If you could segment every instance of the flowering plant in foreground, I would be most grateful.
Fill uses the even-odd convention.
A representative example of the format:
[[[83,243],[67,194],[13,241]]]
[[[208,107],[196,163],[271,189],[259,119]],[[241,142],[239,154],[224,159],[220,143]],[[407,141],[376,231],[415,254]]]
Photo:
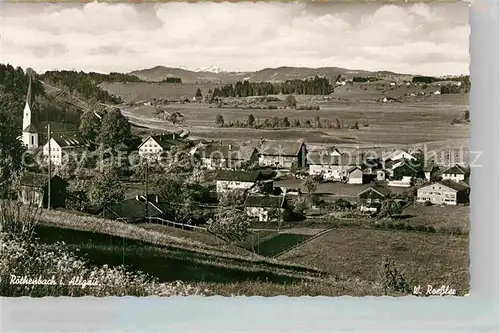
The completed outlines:
[[[129,272],[123,266],[113,267],[106,265],[99,267],[93,266],[70,252],[68,246],[62,242],[53,244],[42,244],[29,234],[14,234],[6,231],[3,227],[5,221],[4,217],[13,215],[7,213],[13,206],[2,204],[0,208],[0,221],[3,232],[0,233],[0,296],[29,296],[33,297],[58,296],[146,296],[154,295],[161,296],[174,296],[205,295],[207,291],[187,285],[180,281],[171,283],[159,283],[154,279],[141,272]],[[18,218],[15,222],[10,219],[8,223],[22,224],[31,222]],[[27,230],[22,228],[9,228],[9,230]],[[43,283],[39,281],[51,281],[54,283]]]

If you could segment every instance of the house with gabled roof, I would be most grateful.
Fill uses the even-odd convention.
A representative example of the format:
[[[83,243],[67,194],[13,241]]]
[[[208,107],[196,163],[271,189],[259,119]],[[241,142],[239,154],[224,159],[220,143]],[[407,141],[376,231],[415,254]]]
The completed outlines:
[[[397,166],[390,170],[390,176],[388,186],[411,187],[413,179],[420,176],[421,174],[417,167],[407,161],[407,160],[403,159],[397,165]]]
[[[429,202],[433,204],[440,204],[451,205],[464,204],[469,202],[470,187],[467,183],[461,180],[457,181],[451,179],[447,179],[419,188],[417,191],[417,201],[422,203]]]
[[[463,181],[465,181],[469,174],[469,172],[465,167],[461,167],[461,166],[457,164],[443,171],[441,175],[443,180],[452,180],[456,182]]]
[[[219,170],[215,178],[216,184],[216,189],[217,193],[222,193],[231,191],[236,190],[243,190],[245,191],[250,189],[256,185],[257,181],[262,180],[264,177],[260,171],[249,171],[227,170]]]
[[[252,218],[257,218],[259,222],[266,222],[278,220],[283,217],[283,214],[285,210],[286,201],[284,195],[276,196],[278,195],[248,195],[245,201],[245,210],[248,216]]]
[[[50,143],[47,141],[43,147],[43,155],[46,160],[50,157],[51,163],[55,165],[61,165],[64,161],[65,156],[69,156],[71,154],[78,154],[85,150],[88,146],[89,142],[77,133],[55,133],[51,136]]]
[[[358,161],[350,155],[334,155],[318,153],[309,153],[307,161],[309,168],[309,175],[316,176],[321,176],[324,180],[337,181],[342,181],[347,179],[349,170],[357,165]]]
[[[163,153],[170,150],[174,146],[184,147],[188,145],[187,144],[184,139],[180,138],[178,134],[174,133],[169,134],[164,134],[148,136],[147,138],[143,140],[141,144],[138,146],[139,156],[150,159],[155,159],[160,158]]]
[[[391,196],[392,192],[391,190],[384,186],[377,185],[373,185],[369,187],[358,193],[358,197],[360,204],[361,211],[366,212],[378,212],[383,201]]]
[[[201,143],[191,150],[190,153],[199,157],[202,165],[209,170],[220,169],[236,169],[244,167],[244,166],[258,163],[258,158],[259,154],[257,148],[252,145],[222,144],[205,143]]]
[[[350,184],[363,184],[363,171],[357,166],[351,166],[347,171],[347,183]]]
[[[23,204],[38,207],[48,207],[49,185],[49,179],[48,174],[34,173],[24,173],[20,179],[20,187],[18,195],[18,200]],[[53,175],[50,179],[50,206],[53,208],[64,207],[66,200],[68,183],[63,179],[57,175]]]
[[[257,149],[259,152],[259,165],[262,167],[269,167],[281,169],[291,169],[294,167],[306,167],[307,163],[307,148],[304,141],[276,141],[264,140]]]

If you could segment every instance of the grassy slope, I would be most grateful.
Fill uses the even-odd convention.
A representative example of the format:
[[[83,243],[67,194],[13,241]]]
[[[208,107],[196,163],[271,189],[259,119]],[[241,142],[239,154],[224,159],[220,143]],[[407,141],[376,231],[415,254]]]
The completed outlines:
[[[280,259],[311,266],[327,271],[333,274],[356,276],[364,280],[375,281],[380,264],[385,256],[392,257],[405,270],[412,285],[449,285],[462,294],[467,293],[469,288],[468,258],[468,236],[450,236],[417,232],[409,232],[393,230],[375,230],[356,228],[338,228],[282,255]]]
[[[245,252],[237,254],[231,252],[235,250],[223,245],[210,246],[202,242],[180,237],[180,232],[173,236],[118,222],[85,216],[81,216],[59,211],[43,211],[41,218],[42,223],[38,228],[39,237],[47,243],[64,240],[69,248],[86,257],[96,264],[118,265],[123,264],[134,269],[143,271],[165,281],[181,279],[192,284],[209,290],[209,294],[226,296],[241,295],[277,296],[282,295],[293,296],[310,295],[336,296],[349,295],[354,296],[379,295],[383,293],[380,283],[356,278],[339,278],[322,274],[302,266],[265,258]]]
[[[223,267],[245,271],[265,271],[275,274],[280,274],[295,278],[309,278],[317,275],[319,271],[309,269],[305,266],[284,263],[273,259],[262,257],[249,251],[228,244],[210,245],[197,240],[174,236],[161,232],[145,229],[135,225],[83,215],[79,216],[68,212],[55,210],[49,211],[44,210],[39,219],[45,225],[55,227],[124,238],[128,241],[142,242],[144,246],[159,247],[163,251],[182,254],[203,262],[208,262],[214,266]],[[99,242],[97,244],[101,247],[110,244]],[[114,245],[120,246],[116,241]]]

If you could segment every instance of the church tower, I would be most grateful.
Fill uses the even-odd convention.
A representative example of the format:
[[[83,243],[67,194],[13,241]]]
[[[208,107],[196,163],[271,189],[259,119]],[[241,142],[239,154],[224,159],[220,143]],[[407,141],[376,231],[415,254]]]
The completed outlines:
[[[23,127],[22,140],[25,145],[30,149],[38,147],[38,131],[32,123],[32,93],[31,74],[32,73],[28,72],[28,89],[26,99],[26,103],[23,112]]]

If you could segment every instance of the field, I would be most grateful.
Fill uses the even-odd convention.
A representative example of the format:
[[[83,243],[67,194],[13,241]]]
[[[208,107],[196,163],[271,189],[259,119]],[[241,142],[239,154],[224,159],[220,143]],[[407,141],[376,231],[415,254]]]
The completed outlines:
[[[435,205],[431,206],[425,206],[417,204],[408,207],[404,210],[403,214],[412,216],[403,221],[407,223],[421,224],[431,226],[438,228],[457,228],[465,232],[470,230],[470,206],[439,206]]]
[[[284,254],[278,258],[288,261],[317,268],[334,274],[358,277],[363,280],[374,281],[377,277],[377,272],[382,261],[385,256],[392,258],[402,267],[410,280],[411,285],[448,285],[462,294],[467,293],[469,289],[469,278],[468,267],[469,263],[468,248],[468,236],[450,236],[417,232],[410,232],[394,230],[375,230],[356,228],[337,228]]]
[[[297,110],[272,110],[209,108],[202,104],[183,104],[168,106],[167,110],[181,113],[184,117],[184,126],[174,125],[154,118],[154,108],[143,106],[134,108],[123,106],[121,111],[134,123],[151,127],[160,130],[178,130],[182,128],[189,129],[192,138],[202,138],[226,140],[242,140],[266,138],[272,140],[290,140],[305,139],[307,143],[319,145],[332,144],[349,147],[360,146],[362,147],[408,145],[428,143],[429,149],[459,147],[467,147],[469,132],[469,126],[465,124],[450,125],[453,119],[463,117],[463,112],[467,110],[468,96],[464,94],[458,95],[443,95],[416,97],[403,103],[391,103],[327,101],[319,103],[321,109],[317,111]],[[330,119],[334,124],[337,118],[341,121],[352,124],[358,120],[360,129],[297,128],[279,129],[219,128],[215,126],[216,114],[221,114],[226,122],[236,121],[245,122],[249,114],[253,114],[256,119],[262,121],[276,117],[282,118],[286,116],[291,121],[295,119],[311,120],[317,116],[321,119]],[[369,127],[361,126],[368,121]]]
[[[177,98],[186,97],[190,99],[195,95],[197,88],[201,89],[203,95],[207,94],[209,89],[213,89],[218,86],[217,84],[203,83],[205,84],[185,83],[180,84],[174,83],[139,83],[131,82],[125,83],[115,82],[113,83],[101,83],[100,87],[107,91],[123,98],[127,102],[134,101],[151,100],[154,98],[160,99],[167,98]]]

